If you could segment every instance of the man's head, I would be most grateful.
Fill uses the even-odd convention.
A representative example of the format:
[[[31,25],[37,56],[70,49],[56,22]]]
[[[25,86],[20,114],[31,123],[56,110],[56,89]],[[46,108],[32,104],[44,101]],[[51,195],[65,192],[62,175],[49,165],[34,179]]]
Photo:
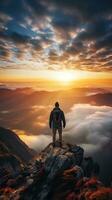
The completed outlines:
[[[59,108],[59,103],[57,101],[55,104],[56,109],[57,108]]]

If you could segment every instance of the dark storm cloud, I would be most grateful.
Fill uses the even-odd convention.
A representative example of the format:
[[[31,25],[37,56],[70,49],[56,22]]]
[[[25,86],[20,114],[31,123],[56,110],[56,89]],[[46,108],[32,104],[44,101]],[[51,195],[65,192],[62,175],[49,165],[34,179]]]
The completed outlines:
[[[35,60],[36,56],[36,53],[42,63],[47,54],[48,55],[47,66],[53,62],[57,63],[57,68],[62,65],[66,68],[78,69],[96,71],[106,71],[111,70],[112,36],[112,0],[93,0],[95,1],[89,0],[82,1],[76,0],[62,0],[58,1],[54,0],[33,0],[22,0],[18,1],[12,0],[2,0],[0,3],[0,40],[8,47],[3,50],[1,47],[1,54],[7,62],[9,58],[7,55],[9,50],[10,55],[13,55],[19,59],[25,60],[26,51],[28,50],[29,54],[29,59]],[[57,52],[58,56],[53,55],[47,52],[53,52]],[[103,48],[106,52],[102,55],[100,54]],[[51,65],[50,68],[54,69]],[[63,62],[64,57],[65,61]]]

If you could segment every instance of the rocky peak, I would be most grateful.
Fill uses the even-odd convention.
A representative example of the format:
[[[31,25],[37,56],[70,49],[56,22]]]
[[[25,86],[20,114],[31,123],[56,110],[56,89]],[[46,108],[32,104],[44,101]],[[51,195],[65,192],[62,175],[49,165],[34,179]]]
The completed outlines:
[[[99,170],[98,165],[91,157],[84,158],[84,150],[80,146],[68,144],[63,143],[63,147],[61,149],[57,141],[55,149],[51,143],[37,156],[36,160],[29,164],[17,178],[16,176],[16,183],[14,186],[14,181],[9,181],[8,184],[10,183],[10,189],[12,192],[8,195],[5,191],[2,197],[8,197],[9,200],[13,199],[20,200],[18,199],[31,200],[71,200],[90,200],[99,199],[112,200],[112,189],[104,187],[104,186],[100,181],[98,177]],[[7,188],[7,183],[5,188]]]
[[[54,149],[52,143],[51,143],[40,153],[39,157],[44,163],[45,167],[45,171],[49,174],[48,177],[49,178],[51,179],[55,177],[57,173],[62,172],[64,170],[76,165],[80,166],[83,159],[83,156],[84,150],[80,147],[76,145],[66,144],[63,143],[63,147],[61,148],[60,149],[59,144],[57,141],[56,146]]]

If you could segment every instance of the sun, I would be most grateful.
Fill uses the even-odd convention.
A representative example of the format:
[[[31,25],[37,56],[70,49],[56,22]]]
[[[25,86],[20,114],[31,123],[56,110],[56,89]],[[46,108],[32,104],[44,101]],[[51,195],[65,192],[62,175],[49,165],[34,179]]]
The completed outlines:
[[[70,70],[66,71],[68,70],[64,71],[59,71],[55,72],[55,78],[56,80],[61,82],[65,84],[66,82],[66,84],[69,83],[75,79],[76,79],[76,73],[75,75],[73,71],[68,71]]]

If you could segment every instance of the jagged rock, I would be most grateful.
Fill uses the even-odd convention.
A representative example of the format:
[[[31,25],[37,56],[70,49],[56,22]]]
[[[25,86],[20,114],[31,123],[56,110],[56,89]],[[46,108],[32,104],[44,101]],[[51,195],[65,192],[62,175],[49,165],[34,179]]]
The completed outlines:
[[[83,171],[78,165],[81,164],[83,157],[83,152],[84,152],[82,148],[78,146],[74,145],[67,144],[63,144],[63,146],[64,147],[60,148],[57,142],[55,149],[53,146],[51,142],[40,154],[39,157],[43,163],[44,164],[40,167],[44,166],[43,177],[40,177],[40,179],[34,180],[33,184],[22,194],[22,198],[27,199],[27,195],[25,194],[29,194],[28,197],[31,193],[33,195],[32,198],[42,200],[48,199],[52,198],[50,196],[53,190],[53,181],[54,183],[56,178],[60,176],[68,177],[68,175],[63,175],[64,172],[68,173],[67,172],[66,170],[70,169],[74,171],[72,178],[72,183],[73,181],[73,180],[81,178]],[[37,189],[38,187],[38,191]]]
[[[54,180],[52,184],[53,184],[52,191],[52,193],[50,199],[55,200],[59,199],[57,200],[65,199],[68,194],[72,192],[74,188],[76,183],[83,178],[83,171],[80,167],[76,165],[76,166],[73,167],[69,169],[65,170],[64,171],[63,173],[58,175]]]
[[[52,144],[49,144],[42,153],[42,157],[45,162],[45,169],[48,174],[49,172],[49,177],[51,178],[55,176],[57,172],[61,171],[75,165],[80,165],[83,159],[83,155],[84,151],[81,147],[75,145],[65,144],[64,143],[63,148],[58,147],[54,148],[53,148]]]
[[[16,185],[17,186],[13,187],[14,182],[11,180],[7,182],[9,188],[4,188],[0,193],[4,200],[62,200],[112,200],[112,188],[105,188],[103,184],[98,180],[99,167],[97,163],[90,157],[83,159],[83,154],[84,152],[82,148],[76,145],[66,144],[63,143],[63,147],[60,148],[57,141],[56,147],[54,149],[51,143],[39,154],[36,161],[31,164],[31,163],[26,167],[24,169],[21,173],[20,177],[15,179]]]

